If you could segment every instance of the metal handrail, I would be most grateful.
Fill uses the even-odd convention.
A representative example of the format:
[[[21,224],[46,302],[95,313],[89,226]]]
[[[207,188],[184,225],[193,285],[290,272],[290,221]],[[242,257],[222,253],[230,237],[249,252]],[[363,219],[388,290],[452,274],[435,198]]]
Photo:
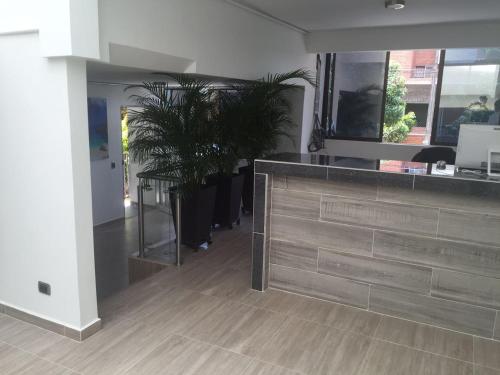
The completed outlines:
[[[179,182],[178,178],[172,176],[160,175],[154,175],[142,172],[137,174],[138,180],[137,190],[138,196],[138,219],[139,241],[139,251],[138,258],[146,258],[145,243],[144,218],[144,191],[151,189],[149,182],[150,180],[159,181],[161,190],[161,183],[166,181],[171,182]],[[180,267],[182,263],[181,256],[181,196],[179,190],[175,191],[176,219],[176,266]],[[156,198],[162,200],[161,196]]]

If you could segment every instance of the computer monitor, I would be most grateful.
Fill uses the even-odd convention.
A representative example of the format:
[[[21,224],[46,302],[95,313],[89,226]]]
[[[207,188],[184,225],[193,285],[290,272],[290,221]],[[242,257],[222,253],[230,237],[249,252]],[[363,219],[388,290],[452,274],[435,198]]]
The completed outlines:
[[[477,169],[488,170],[488,160],[490,151],[500,150],[500,125],[495,125],[461,124],[457,149],[456,166],[471,169]],[[500,168],[500,160],[493,158],[491,170],[498,171]]]

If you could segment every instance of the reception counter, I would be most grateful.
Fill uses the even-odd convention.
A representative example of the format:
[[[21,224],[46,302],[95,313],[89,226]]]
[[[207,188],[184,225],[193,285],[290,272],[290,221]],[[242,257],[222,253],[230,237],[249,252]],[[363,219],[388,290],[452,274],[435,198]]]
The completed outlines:
[[[255,162],[255,188],[253,242],[252,288],[263,291],[270,287],[406,319],[485,337],[500,339],[500,180],[469,172],[460,172],[452,166],[440,171],[432,164],[297,154],[281,154]]]

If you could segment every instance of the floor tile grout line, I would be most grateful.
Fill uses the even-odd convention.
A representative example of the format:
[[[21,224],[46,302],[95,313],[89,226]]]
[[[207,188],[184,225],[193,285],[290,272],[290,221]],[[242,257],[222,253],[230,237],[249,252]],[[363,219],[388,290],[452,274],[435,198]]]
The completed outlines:
[[[130,366],[125,369],[124,370],[122,373],[125,374],[128,372],[135,366],[143,360],[150,354],[170,339],[176,334],[174,333],[170,333],[170,334],[150,351],[146,353],[142,356],[136,361],[133,362]]]
[[[284,369],[296,372],[303,375],[309,375],[301,371],[296,370],[280,365],[268,361],[262,360],[256,357],[238,352],[221,346],[210,342],[205,341],[195,338],[178,333],[176,335],[184,338],[189,340],[208,345],[224,351],[239,355],[248,358],[250,362],[255,361],[261,362],[267,364]]]
[[[303,318],[294,314],[286,313],[279,311],[274,310],[264,307],[260,306],[256,306],[252,304],[226,297],[224,299],[248,306],[258,309],[262,309],[290,317],[294,317],[302,320],[316,324],[325,326],[330,327],[338,331],[347,331],[362,336],[371,337],[375,339],[375,340],[388,342],[397,345],[405,347],[411,349],[428,353],[433,355],[463,362],[467,363],[471,363],[471,362],[448,356],[408,346],[386,340],[379,339],[373,336],[363,334],[355,332],[349,329],[344,329],[330,325],[326,324],[322,324],[317,321]],[[380,320],[377,326],[377,331],[380,324]],[[377,313],[376,313],[376,315],[385,316]],[[301,296],[302,295],[296,294],[295,295]],[[324,301],[322,301],[328,303],[330,302]],[[434,328],[441,329],[436,327]],[[289,294],[295,294],[291,293]]]
[[[293,318],[318,325],[330,328],[340,332],[349,333],[355,335],[369,338],[376,341],[385,342],[402,347],[413,350],[422,352],[433,355],[439,357],[453,360],[461,362],[466,363],[472,364],[473,362],[454,357],[449,356],[410,346],[399,343],[385,339],[380,338],[375,336],[376,333],[381,324],[382,318],[387,315],[380,315],[381,318],[378,323],[376,329],[372,335],[363,334],[347,328],[342,328],[336,327],[332,325],[321,323],[315,320],[307,319],[295,314],[284,313],[279,311],[274,310],[264,307],[259,307],[262,309],[283,315],[287,316],[289,318]],[[438,329],[442,329],[442,328],[432,326],[428,326]],[[407,321],[409,322],[418,324],[420,324],[412,321]],[[388,316],[389,318],[400,319],[392,317]],[[379,315],[378,313],[375,314]]]
[[[251,305],[240,303],[240,304],[259,309],[266,310],[278,314],[283,315],[288,318],[293,318],[332,329],[339,332],[348,333],[358,336],[369,338],[373,341],[377,341],[389,343],[401,347],[433,355],[442,358],[453,360],[464,363],[473,364],[473,361],[468,361],[454,357],[452,357],[442,354],[436,353],[426,350],[413,347],[381,338],[375,337],[375,334],[381,324],[382,318],[386,315],[381,315],[381,318],[378,323],[373,335],[362,334],[349,329],[345,329],[325,324],[323,324],[313,320],[303,318],[297,315],[284,313],[279,311],[273,310],[263,307],[258,307]],[[237,354],[242,354],[203,340],[197,339],[190,336],[184,335],[174,331],[172,334],[176,334],[184,337],[190,339],[213,345]],[[283,321],[278,329],[269,340],[270,341],[277,335],[278,335],[285,325],[285,321]],[[147,325],[149,323],[143,323]]]
[[[403,345],[386,340],[379,339],[375,336],[379,331],[383,314],[373,313],[380,316],[380,318],[373,334],[373,336],[356,333],[348,329],[335,327],[329,324],[323,324],[318,321],[303,318],[297,315],[256,306],[250,303],[246,303],[240,300],[227,296],[217,297],[239,303],[254,308],[273,312],[285,317],[293,317],[316,324],[330,327],[338,331],[346,331],[354,333],[361,336],[366,336],[372,339],[372,342],[379,342],[377,341],[387,342],[396,345],[405,347],[417,351],[426,352],[435,356],[449,358],[453,360],[460,361],[459,359],[441,355],[431,352]],[[326,300],[316,299],[317,300],[336,305],[346,306],[353,309],[354,307],[337,303],[325,301]],[[205,257],[195,259],[204,262],[210,262],[211,257]],[[283,326],[280,327],[273,335],[273,337],[283,329]],[[458,332],[430,325],[426,326],[434,327],[438,329],[443,329],[449,331]],[[211,343],[200,340],[199,341],[212,346],[216,346]],[[475,366],[475,355],[473,352],[473,366]],[[140,318],[136,319],[130,318],[123,318],[129,320],[136,321]],[[291,293],[296,295],[311,298],[297,293]],[[232,351],[222,347],[220,347],[226,351]],[[195,290],[195,292],[203,294],[202,292]],[[363,309],[356,309],[362,311],[367,311]],[[248,357],[258,360],[254,357],[250,356]],[[189,291],[194,289],[185,288]],[[118,317],[118,321],[122,319],[121,317]],[[169,337],[173,334],[180,334],[173,332]],[[469,361],[461,361],[463,362],[470,363]],[[468,335],[468,336],[472,336],[474,342],[474,336]],[[243,354],[235,352],[240,355],[244,355]],[[200,266],[199,262],[196,266]],[[193,340],[193,337],[188,339]],[[218,289],[219,285],[215,288]],[[421,323],[415,322],[413,322],[419,324]],[[262,361],[260,361],[266,363],[268,362]],[[406,321],[406,319],[401,319]],[[394,317],[392,318],[399,319]]]
[[[475,352],[476,352],[475,348],[476,344],[476,340],[473,336],[472,343],[472,361],[475,366],[476,362],[476,357]]]
[[[377,326],[373,333],[373,338],[376,338],[377,336],[378,331],[382,323],[382,320],[385,319],[381,316],[380,316],[378,321]]]
[[[354,331],[350,329],[341,328],[328,324],[322,323],[316,320],[304,318],[299,315],[272,309],[273,308],[259,306],[233,298],[216,296],[217,295],[204,294],[206,295],[228,301],[234,302],[257,309],[260,309],[287,316],[288,317],[297,318],[301,320],[325,326],[341,331],[347,331],[359,335],[369,337],[374,337],[374,334],[368,335]],[[456,333],[473,338],[476,336],[460,332],[451,330],[444,328],[417,322],[410,320],[394,317],[387,315],[374,312],[368,312],[381,317],[388,317],[393,319],[397,319],[413,323],[430,327],[436,329]],[[305,298],[310,298],[314,300],[326,303],[330,303],[333,305],[338,305],[357,310],[366,312],[366,310],[347,305],[324,300],[278,289],[271,288],[271,290],[276,290],[285,293]],[[453,359],[459,359],[442,355],[436,353],[428,352],[428,353]],[[186,288],[182,288],[202,294],[202,292]],[[396,343],[395,344],[418,350],[418,349]],[[129,318],[129,320],[134,320],[133,318]],[[460,361],[469,362],[462,360]]]
[[[376,341],[383,342],[391,344],[408,349],[432,355],[437,357],[451,360],[467,364],[474,365],[473,361],[468,361],[454,357],[452,357],[445,355],[436,353],[426,350],[417,348],[402,344],[394,342],[384,339],[373,337],[373,340]]]
[[[29,354],[36,358],[65,369],[77,374],[82,375],[82,373],[76,370],[64,365],[54,361],[48,359],[28,350],[22,348],[18,346],[7,342],[3,340],[0,340],[0,342],[6,345],[16,349],[24,353]],[[60,335],[63,339],[65,336]]]

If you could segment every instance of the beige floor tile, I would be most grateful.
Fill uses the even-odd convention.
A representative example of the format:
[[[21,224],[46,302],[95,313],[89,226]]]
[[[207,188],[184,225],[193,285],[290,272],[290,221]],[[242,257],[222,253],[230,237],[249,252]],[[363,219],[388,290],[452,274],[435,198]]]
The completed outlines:
[[[235,302],[229,301],[218,308],[206,316],[197,324],[182,332],[185,336],[210,343],[245,355],[254,356],[268,342],[281,326],[285,319],[284,315],[261,309],[254,308],[241,304]]]
[[[252,305],[256,307],[261,308],[280,313],[287,314],[291,314],[299,304],[301,304],[306,297],[274,289],[267,289],[264,293],[255,291],[247,294],[241,301],[244,303]]]
[[[258,356],[261,360],[311,375],[332,374],[350,375],[356,373],[368,349],[371,339],[365,336],[357,335],[295,318],[289,318],[277,334],[262,349]]]
[[[149,374],[188,375],[237,375],[242,373],[248,366],[250,362],[249,358],[203,343],[191,340],[187,338],[175,335],[169,338],[129,370],[125,373],[129,375],[135,374],[140,375]]]
[[[380,315],[374,313],[351,307],[324,301],[307,298],[304,298],[300,303],[292,309],[291,314],[295,315],[306,320],[310,320],[342,330],[348,330],[356,333],[370,336],[373,335],[380,321]]]
[[[5,375],[65,375],[76,374],[70,370],[39,358],[34,355],[0,342],[0,374]]]
[[[30,352],[36,354],[55,343],[64,339],[64,337],[60,335],[19,320],[6,316],[0,315],[0,340],[9,344]]]
[[[383,341],[374,340],[371,345],[362,367],[357,375],[459,375],[473,375],[473,369],[471,363],[460,361],[439,356]]]
[[[251,281],[250,272],[243,272],[240,270],[229,268],[223,268],[215,272],[213,276],[209,278],[195,289],[204,294],[237,300],[239,300],[251,290]]]
[[[198,292],[190,290],[184,290],[180,289],[171,294],[176,296],[169,301],[158,301],[155,309],[149,315],[144,315],[140,321],[152,326],[159,331],[166,333],[170,333],[181,332],[193,326],[202,321],[208,316],[210,316],[211,312],[222,305],[226,301],[217,297],[204,295]]]
[[[474,337],[474,364],[500,370],[500,342],[498,341],[489,340],[477,337]]]
[[[301,375],[300,373],[281,367],[276,366],[266,363],[254,360],[246,370],[244,371],[242,375]]]
[[[500,375],[500,370],[497,370],[485,367],[479,366],[475,366],[474,369],[474,375]]]
[[[380,315],[351,307],[295,294],[273,289],[269,289],[265,293],[255,292],[247,294],[243,302],[257,307],[262,308],[322,324],[343,330],[349,330],[359,334],[372,335],[375,331],[380,319]]]
[[[193,253],[182,268],[170,267],[146,280],[133,285],[100,303],[100,315],[103,319],[103,330],[81,343],[0,314],[0,340],[9,344],[0,343],[0,374],[70,374],[70,368],[84,374],[124,374],[215,375],[427,375],[472,375],[472,364],[402,346],[409,346],[455,358],[470,360],[471,337],[426,326],[385,318],[373,313],[325,301],[271,289],[264,293],[249,290],[249,281],[251,254],[250,233],[243,228],[216,232],[217,240],[208,252]],[[488,340],[476,339],[476,375],[500,375],[500,350],[498,344]],[[377,337],[402,345],[396,345],[372,338],[378,326]]]
[[[78,372],[95,375],[102,374],[119,374],[134,364],[151,351],[168,337],[168,333],[140,322],[129,320],[124,320],[111,326],[106,327],[95,335],[81,343],[77,343],[72,340],[60,342],[40,353],[40,356],[61,364]]]
[[[417,349],[465,361],[473,362],[473,340],[472,336],[451,331],[390,317],[383,317],[377,330],[376,337],[385,340]]]
[[[130,287],[106,299],[99,304],[99,316],[102,318],[103,322],[129,315],[136,309],[142,306],[148,306],[151,302],[156,300],[160,294],[173,288],[169,285],[162,286],[155,284],[151,284],[151,281],[146,280],[139,283],[131,285]]]

